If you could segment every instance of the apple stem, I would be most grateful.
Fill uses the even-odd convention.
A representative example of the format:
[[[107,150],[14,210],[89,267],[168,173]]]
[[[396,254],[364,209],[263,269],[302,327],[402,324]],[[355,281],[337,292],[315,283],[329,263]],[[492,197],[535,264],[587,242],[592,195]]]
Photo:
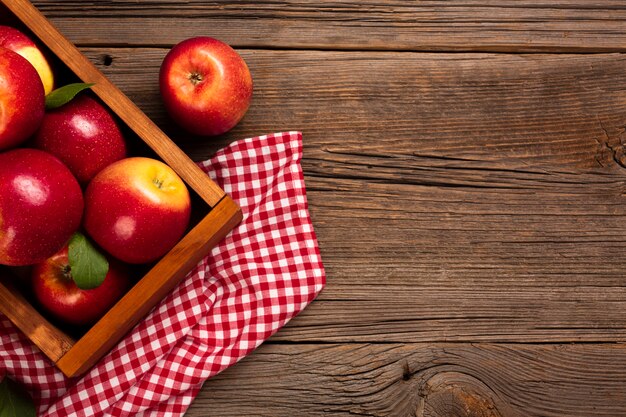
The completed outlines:
[[[157,188],[161,189],[163,185],[164,180],[154,179],[153,182],[157,187]]]

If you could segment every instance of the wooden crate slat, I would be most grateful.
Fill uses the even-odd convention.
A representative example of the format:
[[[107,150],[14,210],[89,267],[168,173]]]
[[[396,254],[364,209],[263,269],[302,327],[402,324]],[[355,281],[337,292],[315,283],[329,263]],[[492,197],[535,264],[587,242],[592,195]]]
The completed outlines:
[[[9,273],[1,270],[0,275],[0,311],[6,316],[47,356],[54,362],[59,359],[74,346],[75,341],[70,337],[46,320],[20,293],[9,281],[5,275]]]
[[[160,262],[151,270],[99,321],[76,343],[72,349],[57,362],[58,367],[68,376],[78,375],[90,368],[101,357],[113,347],[121,337],[125,334],[182,280],[190,269],[199,262],[206,252],[220,241],[241,219],[241,213],[238,206],[227,196],[190,232],[166,255],[167,262]],[[184,257],[191,252],[192,256]]]

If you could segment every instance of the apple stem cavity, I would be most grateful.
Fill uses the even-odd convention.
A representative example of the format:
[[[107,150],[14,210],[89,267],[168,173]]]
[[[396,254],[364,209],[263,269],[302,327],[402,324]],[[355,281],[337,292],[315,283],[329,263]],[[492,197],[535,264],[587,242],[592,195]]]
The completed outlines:
[[[157,188],[162,189],[164,184],[164,180],[159,179],[155,179],[154,178],[153,183]]]
[[[73,280],[71,273],[71,269],[70,265],[66,265],[62,267],[62,271],[61,271],[64,278],[65,278],[68,280]]]
[[[196,72],[194,72],[190,74],[188,78],[193,85],[195,86],[202,82],[203,81],[203,77],[200,73]]]

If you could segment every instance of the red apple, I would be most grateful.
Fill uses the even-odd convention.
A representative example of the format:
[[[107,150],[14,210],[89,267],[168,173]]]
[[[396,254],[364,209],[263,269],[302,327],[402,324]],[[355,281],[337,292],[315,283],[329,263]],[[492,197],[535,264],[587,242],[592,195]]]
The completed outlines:
[[[38,128],[44,115],[44,91],[42,83],[35,69],[27,60],[11,50],[0,47],[0,150],[2,150],[16,146],[28,139]]]
[[[28,36],[16,29],[8,26],[0,25],[0,46],[11,50],[17,53],[29,61],[35,68],[43,84],[46,96],[54,89],[54,78],[52,69],[45,56],[40,49]]]
[[[172,248],[184,234],[189,222],[191,205],[188,191],[184,183],[170,167],[157,160],[141,157],[133,157],[118,161],[103,169],[89,184],[85,193],[85,216],[84,223],[86,231],[103,249],[115,257],[127,263],[146,263],[156,260]]]
[[[160,68],[160,91],[166,110],[179,125],[192,133],[200,135],[218,135],[230,130],[242,119],[250,104],[253,88],[252,78],[245,62],[230,46],[218,40],[207,37],[196,37],[181,42],[173,47],[166,56]]]
[[[126,146],[122,133],[110,113],[95,100],[85,95],[81,95],[57,109],[49,111],[45,114],[41,125],[35,136],[34,146],[58,157],[71,171],[81,184],[86,184],[101,170],[115,161],[122,159],[126,156]]]
[[[32,270],[32,287],[36,298],[43,308],[51,315],[65,323],[79,326],[93,323],[103,316],[125,293],[130,288],[131,282],[128,272],[121,264],[109,259],[109,270],[102,284],[93,289],[85,290],[78,288],[72,279],[68,256],[68,248],[66,245],[62,250],[46,260],[34,266]]]
[[[34,264],[43,261],[61,249],[80,225],[83,209],[83,198],[80,186],[69,170],[55,157],[43,151],[23,148],[0,153],[0,264],[17,266]]]

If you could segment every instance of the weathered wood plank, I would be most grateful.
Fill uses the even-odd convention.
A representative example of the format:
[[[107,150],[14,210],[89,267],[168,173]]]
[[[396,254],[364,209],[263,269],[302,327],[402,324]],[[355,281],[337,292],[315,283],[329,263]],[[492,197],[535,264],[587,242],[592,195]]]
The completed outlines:
[[[620,260],[626,246],[624,234],[626,177],[622,162],[626,105],[626,80],[622,75],[625,57],[617,54],[601,55],[518,56],[479,54],[347,53],[241,50],[253,72],[256,88],[252,107],[241,125],[229,134],[209,141],[189,138],[182,146],[196,159],[207,158],[212,151],[237,138],[283,130],[303,129],[305,141],[304,161],[310,206],[330,284],[317,301],[282,331],[275,340],[306,341],[561,341],[626,341],[626,296]],[[84,51],[171,135],[181,140],[186,136],[168,122],[158,98],[157,71],[165,49],[93,49]],[[114,58],[110,67],[103,64],[105,54]]]
[[[206,158],[212,151],[236,138],[282,130],[302,129],[305,134],[311,169],[328,160],[330,165],[341,166],[354,155],[391,169],[436,164],[449,172],[470,165],[484,176],[507,177],[506,170],[536,170],[537,178],[546,173],[540,169],[560,171],[598,168],[606,172],[618,168],[623,159],[624,122],[626,118],[626,80],[622,75],[626,57],[620,54],[588,55],[419,54],[411,53],[356,53],[304,51],[240,51],[250,66],[255,84],[253,103],[242,123],[229,134],[216,139],[195,139],[169,123],[159,97],[158,70],[167,49],[81,48],[84,52],[152,118],[156,121],[196,159]],[[362,174],[367,165],[353,167]]]
[[[617,416],[626,414],[626,394],[623,388],[626,381],[626,345],[525,345],[457,344],[359,345],[277,345],[267,344],[234,367],[208,381],[186,415],[190,417],[229,416],[350,416],[354,415],[396,417],[502,416],[507,417]]]
[[[626,7],[621,3],[609,0],[599,1],[518,1],[437,1],[419,2],[404,0],[382,2],[375,0],[355,2],[344,0],[320,3],[308,1],[285,1],[231,2],[198,0],[182,2],[170,1],[74,1],[34,0],[35,4],[73,41],[83,45],[170,45],[185,38],[202,34],[220,38],[238,47],[320,49],[443,51],[626,51]]]

